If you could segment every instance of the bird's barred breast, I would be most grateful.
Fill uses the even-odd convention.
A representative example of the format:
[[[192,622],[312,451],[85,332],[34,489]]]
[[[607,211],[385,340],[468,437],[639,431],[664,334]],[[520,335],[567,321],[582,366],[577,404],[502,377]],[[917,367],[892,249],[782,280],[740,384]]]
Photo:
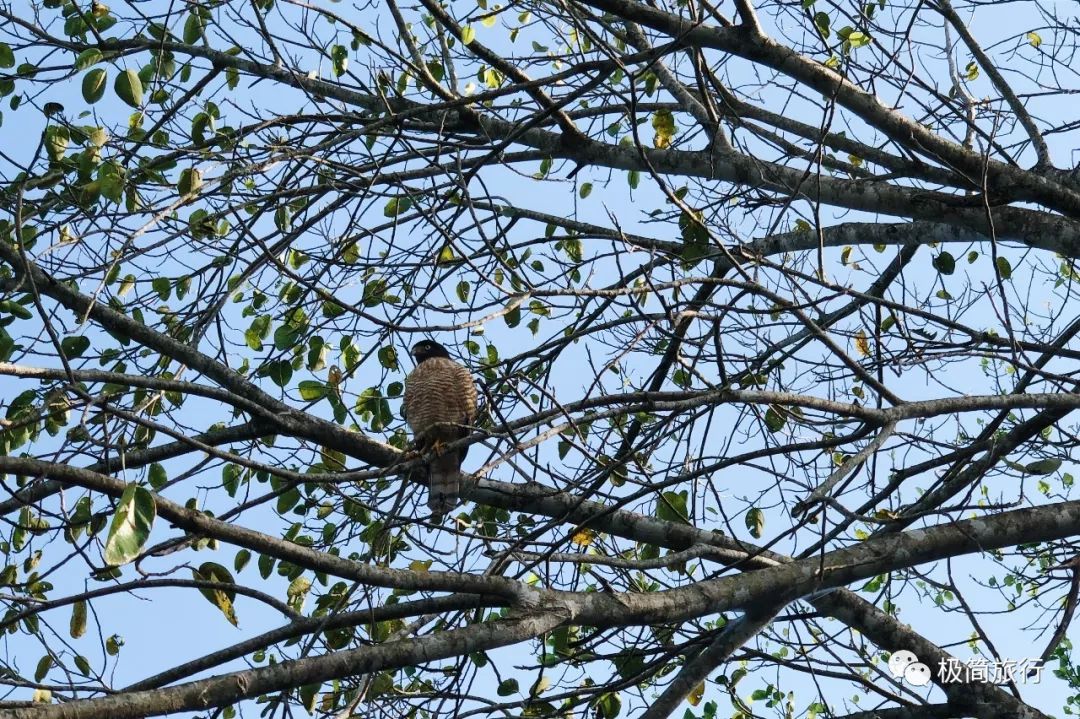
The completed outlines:
[[[420,363],[408,376],[404,396],[405,411],[408,423],[414,434],[421,434],[434,424],[446,422],[468,424],[474,422],[477,402],[477,391],[472,378],[467,369],[452,360],[444,358],[432,358]]]

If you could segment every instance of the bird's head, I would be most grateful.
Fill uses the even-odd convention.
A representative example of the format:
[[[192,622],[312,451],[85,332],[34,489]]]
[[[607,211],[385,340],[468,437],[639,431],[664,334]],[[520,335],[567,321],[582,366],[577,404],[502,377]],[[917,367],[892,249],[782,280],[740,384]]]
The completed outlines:
[[[439,357],[444,358],[450,358],[449,353],[445,347],[437,342],[430,340],[423,340],[418,342],[411,348],[410,353],[416,362],[418,364],[428,359]]]

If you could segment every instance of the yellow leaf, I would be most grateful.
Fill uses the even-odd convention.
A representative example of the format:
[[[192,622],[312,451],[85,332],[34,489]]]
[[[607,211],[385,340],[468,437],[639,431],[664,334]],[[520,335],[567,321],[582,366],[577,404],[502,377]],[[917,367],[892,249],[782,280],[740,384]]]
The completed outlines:
[[[1036,48],[1040,47],[1042,41],[1040,35],[1033,31],[1027,33],[1026,36],[1028,40],[1032,47]]]
[[[461,38],[463,43],[467,45],[473,42],[475,38],[475,30],[471,26],[467,25],[461,29]]]
[[[36,704],[50,704],[52,699],[52,694],[50,690],[42,689],[36,689],[32,697],[32,702]]]
[[[656,133],[654,137],[654,147],[662,149],[669,147],[677,131],[672,113],[668,110],[659,110],[653,115],[652,122],[652,126]]]
[[[693,706],[697,706],[703,697],[705,686],[704,680],[691,691],[687,698],[688,702]]]
[[[238,620],[233,603],[236,591],[205,587],[199,589],[200,593],[220,610],[231,625],[238,626]],[[205,562],[197,569],[191,568],[193,578],[198,581],[210,581],[231,584],[235,583],[231,573],[224,567],[216,563],[210,562]]]
[[[298,612],[302,611],[303,606],[311,586],[311,582],[303,577],[299,577],[291,582],[287,590],[287,603],[294,611]]]
[[[409,565],[409,569],[416,572],[428,572],[433,560],[412,560]]]
[[[870,345],[865,333],[861,328],[856,334],[855,341],[856,348],[861,356],[866,357],[871,354]]]
[[[572,543],[578,546],[585,547],[589,546],[596,535],[594,531],[586,528],[582,528],[576,532],[571,538]]]

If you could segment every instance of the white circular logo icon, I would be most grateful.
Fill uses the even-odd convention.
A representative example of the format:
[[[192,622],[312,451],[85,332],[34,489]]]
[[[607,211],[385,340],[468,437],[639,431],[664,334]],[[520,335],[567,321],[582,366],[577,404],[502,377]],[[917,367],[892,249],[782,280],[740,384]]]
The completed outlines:
[[[931,669],[925,664],[917,661],[907,665],[904,671],[904,677],[907,682],[914,686],[920,687],[928,685],[931,681]]]
[[[905,677],[905,670],[911,665],[918,663],[918,658],[913,652],[906,650],[900,650],[892,654],[888,660],[888,666],[890,671],[894,677],[899,679]]]

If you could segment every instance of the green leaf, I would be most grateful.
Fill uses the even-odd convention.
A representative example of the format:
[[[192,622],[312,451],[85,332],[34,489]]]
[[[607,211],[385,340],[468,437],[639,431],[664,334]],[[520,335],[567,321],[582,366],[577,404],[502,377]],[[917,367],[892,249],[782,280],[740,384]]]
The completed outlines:
[[[242,474],[242,469],[236,464],[225,464],[222,470],[222,485],[230,497],[234,497],[240,485],[240,481]]]
[[[142,83],[136,71],[128,69],[116,77],[114,84],[114,90],[119,98],[127,104],[133,107],[137,108],[141,107],[143,91]]]
[[[69,626],[70,635],[73,639],[77,639],[85,634],[87,625],[87,604],[85,600],[80,600],[74,604]]]
[[[32,318],[33,314],[30,310],[17,302],[10,300],[0,301],[0,312],[5,312],[10,314],[19,319],[28,319]]]
[[[339,317],[346,313],[346,309],[343,307],[331,301],[327,301],[322,304],[321,310],[324,317],[332,319],[333,318]]]
[[[770,432],[776,433],[782,430],[786,422],[786,418],[784,414],[773,407],[769,407],[766,412],[765,417],[765,423]]]
[[[503,317],[507,326],[511,328],[518,326],[521,320],[521,313],[520,302],[517,300],[512,300],[513,307],[506,312]]]
[[[825,38],[829,38],[831,33],[830,30],[830,17],[824,12],[819,12],[814,15],[814,22],[816,27],[824,39]]]
[[[318,371],[325,368],[329,349],[322,337],[316,336],[309,339],[309,348],[307,353],[306,364],[307,368],[311,371]]]
[[[660,499],[657,500],[656,511],[656,516],[662,520],[683,524],[689,524],[688,519],[687,498],[688,494],[685,490],[678,493],[671,491],[663,493]]]
[[[234,560],[234,570],[239,573],[244,569],[249,562],[251,557],[251,552],[246,549],[241,549],[236,553]]]
[[[136,484],[129,484],[122,494],[107,537],[104,555],[104,560],[107,564],[117,566],[125,564],[136,558],[149,537],[156,515],[156,505],[150,492]]]
[[[1062,464],[1062,460],[1055,458],[1048,458],[1046,459],[1038,460],[1030,463],[1023,467],[1023,471],[1028,474],[1039,475],[1047,475],[1052,474],[1058,470]]]
[[[387,217],[396,217],[407,211],[412,206],[412,199],[406,196],[391,198],[384,207],[383,215]]]
[[[582,184],[579,190],[579,197],[583,199],[587,198],[591,193],[593,186],[591,182],[587,182]]]
[[[291,212],[289,206],[280,206],[275,210],[274,219],[275,225],[281,232],[287,232],[291,226]]]
[[[177,185],[177,189],[180,196],[187,196],[198,192],[202,185],[202,176],[200,171],[195,168],[189,168],[182,171]]]
[[[262,315],[254,320],[244,334],[246,344],[254,351],[261,351],[263,348],[263,341],[268,335],[272,317],[269,315]]]
[[[640,183],[640,172],[636,170],[630,170],[628,173],[628,183],[631,189],[637,189]]]
[[[284,388],[290,383],[293,373],[292,364],[286,360],[278,360],[267,365],[260,373],[261,376],[267,376],[279,387]]]
[[[615,692],[610,692],[601,695],[594,701],[593,705],[596,709],[598,719],[616,719],[621,711],[622,705],[621,699],[619,694]],[[692,705],[696,706],[700,700],[700,695],[694,700],[694,694],[692,693],[687,699]],[[703,682],[699,686],[704,686]]]
[[[34,678],[36,682],[41,682],[46,676],[52,666],[52,656],[49,654],[44,654],[38,662],[35,669]]]
[[[168,480],[167,472],[160,463],[151,463],[149,470],[149,482],[152,488],[157,490],[165,486]]]
[[[15,57],[13,52],[9,45],[0,42],[0,68],[12,68],[15,64]]]
[[[275,558],[269,555],[265,555],[261,554],[257,563],[260,575],[264,579],[269,578],[275,563]]]
[[[61,342],[61,348],[65,356],[69,359],[74,359],[80,357],[90,347],[91,343],[87,337],[83,336],[71,336],[64,338]]]
[[[235,598],[235,591],[212,588],[200,588],[199,591],[207,600],[220,609],[230,623],[234,626],[238,626],[238,622],[233,605]],[[223,566],[213,562],[205,562],[196,569],[192,569],[193,578],[200,581],[210,581],[231,584],[236,584],[233,575]]]
[[[276,509],[279,514],[284,514],[293,508],[301,500],[300,492],[295,486],[278,496],[276,503]]]
[[[385,368],[393,370],[399,370],[399,364],[395,348],[392,346],[384,346],[379,349],[377,356],[381,365]]]
[[[761,538],[765,522],[764,512],[760,509],[755,507],[750,509],[745,516],[745,524],[752,537],[757,538]]]
[[[74,68],[79,71],[84,70],[102,61],[104,56],[98,48],[89,48],[78,55],[74,63]]]
[[[425,63],[428,71],[437,82],[442,82],[445,76],[445,69],[442,63],[434,60],[430,60]]]
[[[311,401],[319,400],[324,398],[330,394],[330,388],[322,382],[311,380],[306,380],[299,383],[298,388],[301,396],[304,400]]]
[[[519,683],[517,679],[510,678],[502,681],[497,688],[497,694],[504,697],[513,695],[519,692]]]
[[[314,714],[317,704],[317,697],[322,684],[316,683],[301,686],[299,693],[301,699],[301,703],[309,715]],[[371,694],[369,689],[369,697],[374,698],[375,694]]]
[[[1010,263],[1007,258],[999,256],[996,260],[996,266],[999,274],[1002,280],[1009,280],[1012,275],[1012,268]]]
[[[954,273],[955,269],[955,258],[949,253],[944,251],[932,259],[932,265],[941,275],[950,275]]]
[[[202,38],[204,33],[204,24],[202,19],[198,14],[193,12],[188,15],[183,30],[183,41],[188,44],[194,44]]]
[[[339,77],[345,73],[348,65],[348,49],[341,45],[334,45],[331,50],[331,57],[333,64],[333,70],[335,77]]]
[[[274,333],[274,345],[276,349],[285,351],[292,348],[299,344],[303,328],[292,326],[286,324],[278,327]]]
[[[167,301],[171,295],[171,283],[167,278],[157,277],[152,280],[151,285],[153,289],[161,301]]]
[[[360,254],[358,245],[354,242],[345,247],[342,253],[342,260],[349,264],[353,264],[358,261]]]

